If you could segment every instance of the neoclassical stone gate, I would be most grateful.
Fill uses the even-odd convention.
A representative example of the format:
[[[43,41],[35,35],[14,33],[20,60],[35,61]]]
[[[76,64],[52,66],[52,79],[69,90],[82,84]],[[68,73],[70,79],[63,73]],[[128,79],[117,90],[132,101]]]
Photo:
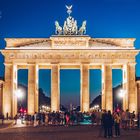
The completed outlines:
[[[5,59],[4,66],[5,64],[5,76],[4,89],[2,97],[2,112],[6,115],[7,111],[12,118],[17,112],[17,98],[15,93],[17,89],[17,73],[18,69],[28,69],[28,106],[27,110],[29,114],[33,114],[35,111],[38,112],[38,75],[39,69],[51,69],[51,111],[59,111],[60,107],[60,87],[59,83],[60,79],[60,69],[80,69],[81,86],[80,93],[80,107],[82,112],[89,111],[89,69],[101,69],[102,73],[102,109],[112,110],[113,105],[112,94],[112,68],[118,69],[116,68],[122,69],[123,73],[123,88],[125,91],[125,96],[123,99],[123,110],[129,109],[131,111],[137,111],[137,97],[135,77],[135,65],[136,63],[135,58],[139,51],[134,49],[134,44],[135,38],[91,38],[90,36],[84,35],[86,32],[86,21],[83,21],[82,26],[78,28],[76,20],[71,16],[72,10],[72,6],[66,6],[68,15],[63,27],[60,26],[58,21],[55,22],[56,29],[55,33],[58,35],[47,38],[6,38],[6,48],[1,51]]]
[[[89,111],[89,69],[101,69],[102,73],[102,109],[112,110],[113,105],[112,94],[112,69],[116,68],[122,69],[123,73],[123,89],[127,92],[123,100],[123,110],[129,109],[131,111],[137,111],[137,98],[135,78],[135,63],[136,65],[135,57],[138,53],[138,50],[135,50],[134,45],[135,39],[131,38],[123,39],[101,38],[91,38],[88,36],[70,36],[58,35],[56,36],[52,36],[49,38],[36,38],[32,39],[26,38],[19,39],[7,38],[5,39],[6,43],[6,48],[1,51],[5,58],[5,80],[3,96],[3,113],[5,114],[8,112],[13,117],[17,112],[17,97],[15,96],[15,92],[17,89],[17,73],[18,69],[28,69],[28,113],[32,114],[36,111],[38,111],[38,73],[39,69],[51,69],[51,111],[59,111],[60,107],[60,87],[59,83],[60,79],[59,74],[60,69],[80,69],[81,85],[80,97],[81,102],[80,104],[82,112]]]

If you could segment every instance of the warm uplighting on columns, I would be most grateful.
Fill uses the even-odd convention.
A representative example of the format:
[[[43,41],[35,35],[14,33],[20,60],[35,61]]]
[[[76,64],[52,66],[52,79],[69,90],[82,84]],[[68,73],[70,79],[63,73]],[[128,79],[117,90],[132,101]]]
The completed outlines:
[[[128,100],[129,86],[129,80],[128,82],[129,78],[129,68],[127,64],[124,64],[123,67],[123,89],[125,92],[125,96],[123,98],[123,110],[125,110],[129,109],[128,104]]]
[[[81,73],[80,71],[81,77],[81,94],[80,92],[81,99],[81,103],[80,108],[81,106],[81,112],[89,112],[89,64],[82,64],[81,67]]]
[[[51,68],[52,66],[51,73],[51,111],[59,111],[60,109],[60,90],[59,85],[60,87],[59,83],[60,79],[60,75],[59,72],[60,68],[59,64],[52,64]]]
[[[102,85],[103,83],[102,88],[102,109],[104,109],[112,111],[113,104],[112,93],[112,66],[110,65],[105,64],[107,65],[102,65]]]
[[[18,69],[17,68],[17,64],[13,64],[12,69],[12,117],[14,117],[17,113],[17,95],[16,97],[15,93],[17,89],[17,73]]]

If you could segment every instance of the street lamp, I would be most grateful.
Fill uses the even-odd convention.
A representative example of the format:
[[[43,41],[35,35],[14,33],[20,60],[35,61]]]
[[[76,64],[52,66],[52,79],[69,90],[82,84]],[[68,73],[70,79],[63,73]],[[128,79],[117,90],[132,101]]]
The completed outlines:
[[[116,111],[119,112],[121,107],[121,109],[124,109],[125,100],[124,100],[126,95],[126,91],[124,89],[120,89],[118,92],[118,96],[119,100],[118,99],[117,104]]]
[[[22,99],[23,97],[23,93],[21,89],[17,89],[15,94],[17,95],[15,96],[19,99]]]
[[[121,98],[124,98],[125,96],[125,90],[121,89],[119,92],[118,96]]]
[[[22,106],[22,101],[24,94],[24,93],[21,89],[17,89],[15,93],[15,95],[19,104],[18,104],[20,108],[20,113],[24,112],[23,111]]]

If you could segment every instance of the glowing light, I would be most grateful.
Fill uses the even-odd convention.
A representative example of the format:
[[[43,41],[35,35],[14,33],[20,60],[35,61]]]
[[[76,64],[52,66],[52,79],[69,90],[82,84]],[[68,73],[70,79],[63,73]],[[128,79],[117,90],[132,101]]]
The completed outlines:
[[[16,89],[18,90],[14,93],[16,93],[16,97],[21,99],[22,97],[23,99],[23,93],[21,89]]]
[[[20,112],[23,112],[23,109],[21,107]]]
[[[24,113],[27,113],[27,110],[25,108]]]
[[[45,105],[42,105],[40,109],[40,112],[46,112],[50,111],[50,107]]]
[[[125,90],[121,89],[119,92],[119,94],[118,94],[120,98],[124,98],[125,94]]]

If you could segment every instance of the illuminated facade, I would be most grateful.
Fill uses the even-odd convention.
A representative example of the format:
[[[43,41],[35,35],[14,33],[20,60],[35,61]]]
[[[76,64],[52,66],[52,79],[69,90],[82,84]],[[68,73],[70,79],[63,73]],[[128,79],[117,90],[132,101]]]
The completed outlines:
[[[17,89],[17,73],[18,69],[28,69],[28,113],[32,114],[36,111],[38,111],[38,73],[39,69],[51,69],[51,111],[59,111],[60,105],[60,87],[59,83],[60,79],[59,73],[60,69],[80,69],[81,79],[81,111],[89,111],[89,69],[102,69],[102,109],[107,109],[112,110],[113,103],[112,96],[112,68],[118,69],[116,68],[122,69],[123,73],[123,87],[126,93],[123,103],[123,109],[129,109],[130,111],[137,110],[137,97],[135,77],[135,63],[136,65],[135,57],[138,53],[138,50],[135,50],[133,45],[135,40],[131,38],[125,39],[99,38],[91,38],[88,36],[65,36],[52,36],[51,38],[25,39],[5,39],[7,44],[5,49],[1,51],[5,58],[5,80],[3,98],[3,111],[5,115],[8,111],[13,117],[17,111],[17,101],[15,93]]]
[[[131,111],[137,111],[137,91],[135,79],[135,66],[136,62],[135,58],[139,51],[134,48],[134,38],[92,38],[84,34],[86,30],[85,20],[81,28],[73,30],[73,27],[77,27],[76,24],[77,23],[69,14],[68,20],[65,24],[65,29],[59,26],[58,22],[56,22],[56,31],[57,35],[52,36],[49,38],[6,38],[6,48],[1,51],[5,59],[5,79],[3,96],[2,103],[4,116],[8,112],[10,116],[14,116],[17,112],[17,98],[15,93],[17,89],[17,73],[18,69],[28,69],[28,106],[27,110],[29,114],[33,114],[35,111],[38,112],[38,75],[39,69],[51,69],[51,111],[60,111],[60,69],[80,69],[80,83],[81,87],[80,92],[80,103],[81,111],[85,112],[89,111],[89,69],[101,69],[102,73],[102,109],[113,110],[112,87],[112,69],[122,69],[123,73],[123,88],[126,94],[123,100],[123,110],[129,109]],[[69,6],[69,10],[71,10]]]

